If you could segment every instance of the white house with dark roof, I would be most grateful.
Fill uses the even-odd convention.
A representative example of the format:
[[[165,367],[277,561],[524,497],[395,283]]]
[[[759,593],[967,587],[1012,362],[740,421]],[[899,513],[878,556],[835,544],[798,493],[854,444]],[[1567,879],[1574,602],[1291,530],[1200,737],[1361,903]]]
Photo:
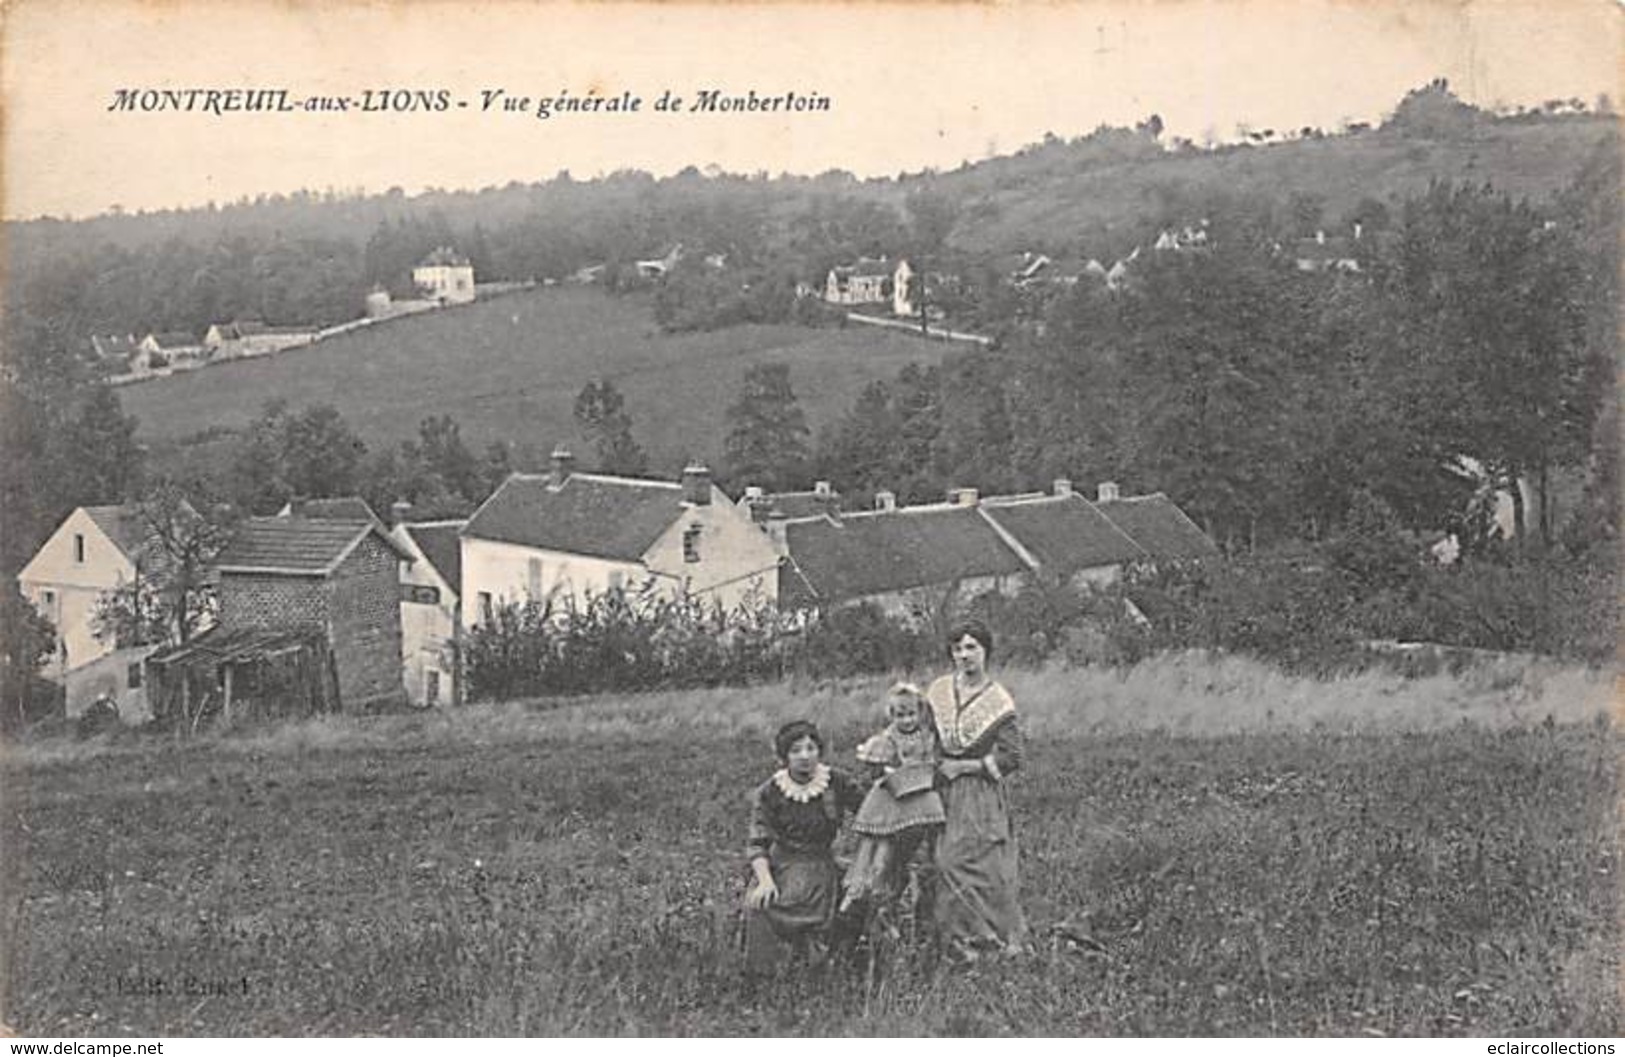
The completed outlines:
[[[438,247],[412,270],[413,283],[427,299],[444,304],[457,304],[473,302],[477,295],[474,270],[468,258],[447,247]]]
[[[401,573],[401,625],[403,677],[408,700],[415,705],[430,707],[462,703],[458,658],[462,638],[461,599],[462,572],[461,535],[466,519],[396,524],[390,534],[414,559]]]
[[[548,474],[512,474],[471,517],[461,534],[462,618],[465,627],[479,625],[498,606],[649,586],[668,595],[690,594],[731,608],[749,599],[774,601],[779,552],[748,516],[714,485],[706,468],[691,464],[680,482],[577,473],[570,453],[558,450]]]
[[[829,304],[844,305],[880,304],[893,299],[895,290],[895,275],[899,265],[889,262],[884,258],[860,258],[855,264],[836,266],[827,273],[824,290],[824,300]]]
[[[134,505],[81,506],[69,514],[18,574],[19,590],[56,629],[59,647],[49,669],[57,677],[114,652],[115,643],[96,638],[94,616],[100,596],[132,581],[159,558],[159,550]]]

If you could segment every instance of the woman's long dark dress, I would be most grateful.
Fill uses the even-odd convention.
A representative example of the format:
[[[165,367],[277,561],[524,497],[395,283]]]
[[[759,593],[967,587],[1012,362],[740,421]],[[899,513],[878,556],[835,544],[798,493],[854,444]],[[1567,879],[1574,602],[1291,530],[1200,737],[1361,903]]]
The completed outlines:
[[[938,730],[943,758],[983,762],[983,771],[949,780],[940,787],[947,821],[937,845],[934,914],[939,936],[948,943],[1015,948],[1026,946],[1026,922],[1019,903],[1018,853],[1004,779],[1022,765],[1023,743],[1012,699],[995,681],[961,701],[952,675],[935,681],[926,694]]]
[[[838,899],[840,873],[831,849],[843,818],[856,811],[864,792],[847,773],[830,767],[828,787],[819,795],[804,802],[787,797],[774,777],[755,789],[746,861],[766,856],[778,891],[776,902],[764,909],[746,909],[746,967],[753,974],[771,973],[782,961],[789,948],[827,930],[834,917]]]

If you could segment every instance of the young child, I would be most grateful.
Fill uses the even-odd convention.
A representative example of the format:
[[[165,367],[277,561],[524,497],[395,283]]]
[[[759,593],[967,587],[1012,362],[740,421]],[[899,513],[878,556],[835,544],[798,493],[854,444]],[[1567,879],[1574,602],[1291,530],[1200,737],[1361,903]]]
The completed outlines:
[[[858,761],[879,773],[851,825],[859,837],[858,849],[845,877],[846,892],[840,909],[844,912],[860,902],[878,906],[900,893],[908,865],[929,854],[932,840],[945,821],[943,804],[934,786],[938,749],[936,733],[928,719],[922,692],[912,684],[900,683],[892,687],[887,696],[888,726],[861,744],[857,751]]]

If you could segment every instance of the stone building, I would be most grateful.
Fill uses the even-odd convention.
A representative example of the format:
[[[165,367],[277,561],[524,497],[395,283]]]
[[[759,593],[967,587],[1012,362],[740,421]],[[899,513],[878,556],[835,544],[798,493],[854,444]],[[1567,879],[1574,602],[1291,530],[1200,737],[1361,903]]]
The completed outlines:
[[[325,637],[334,657],[341,708],[350,711],[397,702],[403,697],[400,563],[412,557],[377,521],[322,520],[298,517],[253,518],[244,523],[218,560],[221,627],[228,631],[259,629],[271,631],[319,630]]]

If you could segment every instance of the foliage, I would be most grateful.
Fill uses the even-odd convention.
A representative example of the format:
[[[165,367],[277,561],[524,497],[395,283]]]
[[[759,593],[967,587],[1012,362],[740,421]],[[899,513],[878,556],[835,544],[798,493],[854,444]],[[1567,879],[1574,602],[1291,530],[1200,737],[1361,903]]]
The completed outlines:
[[[0,589],[0,730],[15,730],[61,706],[61,690],[40,678],[41,668],[54,651],[57,639],[56,630],[20,592],[14,581]]]
[[[235,446],[231,486],[237,506],[259,514],[271,514],[295,497],[309,498],[354,495],[360,490],[362,461],[367,448],[333,405],[314,404],[294,414],[281,399],[266,402],[259,417]]]
[[[728,475],[733,481],[760,485],[770,491],[787,490],[806,478],[809,427],[791,384],[789,364],[767,362],[746,369],[735,401],[727,409],[724,449]]]
[[[633,476],[643,475],[648,469],[648,456],[633,436],[631,415],[625,410],[625,398],[610,380],[593,380],[583,387],[575,401],[574,416],[578,429],[587,436],[597,455],[597,470],[606,473]]]
[[[213,621],[219,608],[211,576],[212,564],[231,538],[239,517],[231,507],[201,499],[195,506],[182,485],[167,479],[155,483],[135,504],[135,516],[146,543],[137,559],[136,576],[99,596],[92,619],[98,636],[120,648],[136,645],[186,643],[194,633]]]

